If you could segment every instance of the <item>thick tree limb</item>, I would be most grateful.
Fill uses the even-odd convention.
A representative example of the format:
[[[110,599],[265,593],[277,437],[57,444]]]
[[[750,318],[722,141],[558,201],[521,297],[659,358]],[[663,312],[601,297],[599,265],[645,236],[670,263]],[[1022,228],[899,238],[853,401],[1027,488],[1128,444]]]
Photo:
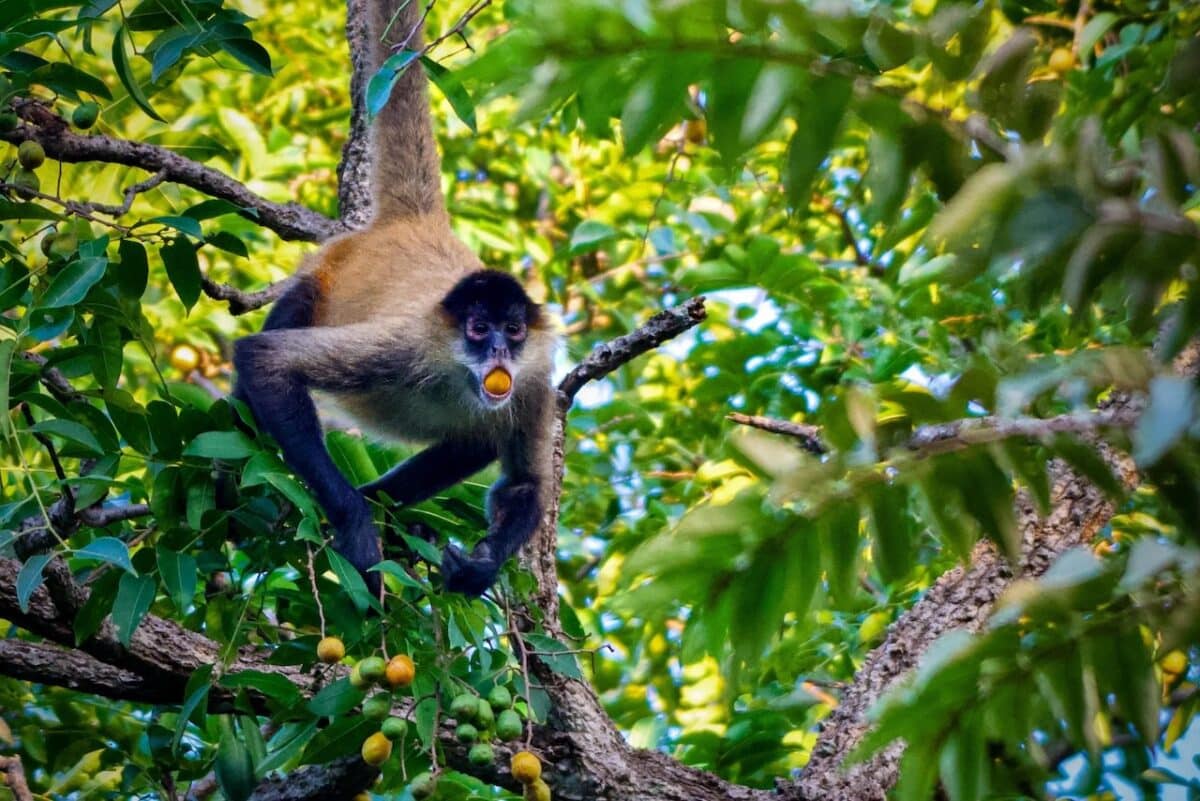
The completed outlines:
[[[133,672],[114,667],[96,659],[81,651],[45,643],[37,643],[14,639],[0,639],[0,674],[31,682],[57,686],[120,700],[159,704],[180,702],[177,697]]]
[[[39,141],[50,158],[69,163],[96,162],[120,164],[164,175],[162,179],[190,187],[210,196],[226,200],[240,207],[242,215],[274,231],[286,240],[321,241],[343,230],[339,223],[299,204],[274,202],[252,192],[243,184],[223,173],[180,155],[164,147],[101,135],[79,135],[55,126],[38,126],[23,124],[13,131],[0,135],[0,139],[16,144],[29,140]]]
[[[27,783],[22,762],[18,756],[0,756],[0,771],[13,796],[16,801],[33,801],[33,796]]]

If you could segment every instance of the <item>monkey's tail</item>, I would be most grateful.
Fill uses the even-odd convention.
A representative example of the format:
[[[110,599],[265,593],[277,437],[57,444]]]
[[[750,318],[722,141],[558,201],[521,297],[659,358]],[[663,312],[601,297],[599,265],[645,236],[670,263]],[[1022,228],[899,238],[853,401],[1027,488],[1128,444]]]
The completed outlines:
[[[416,59],[406,66],[394,85],[390,97],[373,124],[371,138],[372,188],[376,221],[444,212],[439,165],[427,94],[427,79],[422,65]],[[422,49],[425,5],[424,0],[353,0],[367,3],[370,28],[370,63],[375,67],[368,71],[368,79],[389,56],[402,51],[418,52]]]

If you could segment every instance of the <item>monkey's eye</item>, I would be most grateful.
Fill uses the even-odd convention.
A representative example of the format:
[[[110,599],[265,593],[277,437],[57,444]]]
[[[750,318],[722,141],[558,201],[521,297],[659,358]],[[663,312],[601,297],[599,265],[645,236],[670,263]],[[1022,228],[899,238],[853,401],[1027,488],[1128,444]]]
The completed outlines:
[[[522,323],[511,322],[506,324],[505,329],[505,333],[508,338],[515,341],[520,341],[524,339],[526,335],[526,326]]]
[[[466,331],[468,338],[477,341],[487,338],[490,332],[490,327],[487,322],[480,320],[472,320],[467,323]]]

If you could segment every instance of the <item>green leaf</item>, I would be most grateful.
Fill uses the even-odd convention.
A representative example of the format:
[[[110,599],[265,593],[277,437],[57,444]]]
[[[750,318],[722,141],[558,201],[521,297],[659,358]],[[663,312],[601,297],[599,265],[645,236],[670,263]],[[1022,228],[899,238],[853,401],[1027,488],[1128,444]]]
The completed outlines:
[[[432,565],[437,566],[441,564],[442,556],[441,551],[434,545],[421,538],[412,536],[407,534],[402,534],[402,538],[407,545],[411,549],[423,560]]]
[[[40,301],[40,306],[44,308],[56,308],[75,305],[83,299],[91,288],[104,276],[108,263],[106,258],[82,258],[69,263],[53,280]]]
[[[247,801],[253,792],[256,784],[252,757],[243,737],[239,736],[234,727],[232,717],[228,715],[219,716],[221,733],[214,765],[214,772],[219,786],[227,801]]]
[[[1195,422],[1197,410],[1197,401],[1192,381],[1181,376],[1157,376],[1151,381],[1149,405],[1139,418],[1133,433],[1133,456],[1139,467],[1146,467],[1154,464],[1183,437]]]
[[[185,237],[177,237],[159,250],[170,280],[185,308],[190,311],[200,297],[201,289],[201,274],[195,248]]]
[[[568,647],[555,639],[544,635],[530,633],[523,636],[525,641],[536,652],[539,659],[554,672],[564,676],[578,680],[582,680],[583,676],[574,654],[568,652]]]
[[[136,576],[131,573],[126,573],[122,577],[118,586],[118,592],[113,606],[112,619],[119,640],[123,645],[128,646],[132,635],[148,611],[155,597],[156,584],[153,578],[148,576]]]
[[[93,559],[110,563],[136,575],[136,573],[130,560],[128,547],[121,539],[114,537],[100,537],[74,551],[76,558]]]
[[[271,77],[274,73],[269,53],[264,47],[251,38],[227,38],[220,42],[222,48],[241,63],[257,74]]]
[[[184,696],[185,700],[181,707],[173,737],[171,748],[172,753],[178,754],[180,743],[186,731],[187,725],[198,709],[205,709],[210,691],[212,674],[214,669],[214,665],[201,665],[189,677],[184,689]]]
[[[269,741],[267,757],[257,766],[258,773],[264,775],[284,767],[299,754],[317,732],[317,720],[284,724]]]
[[[378,725],[375,721],[360,715],[337,718],[329,725],[322,729],[309,741],[301,761],[306,764],[323,764],[340,757],[357,753],[361,747],[363,740],[377,729]],[[436,704],[427,703],[423,705],[436,711]]]
[[[220,686],[235,689],[249,688],[257,691],[273,703],[277,703],[288,709],[302,700],[299,688],[285,676],[281,674],[257,670],[244,670],[237,672],[223,675],[219,682]],[[325,690],[334,685],[328,685]]]
[[[594,220],[585,220],[578,225],[572,233],[568,250],[569,255],[573,256],[592,251],[613,240],[617,237],[617,231],[608,225]]]
[[[118,246],[118,253],[120,261],[117,271],[117,286],[122,295],[133,300],[140,299],[148,284],[148,261],[145,247],[138,241],[131,239],[122,239]]]
[[[119,79],[128,92],[131,98],[151,118],[161,122],[166,122],[152,107],[132,72],[127,53],[129,36],[126,26],[122,25],[114,36],[112,48],[112,60]]]
[[[31,427],[31,431],[60,438],[97,456],[102,456],[106,452],[92,431],[79,423],[64,419],[52,419],[38,422]]]
[[[168,215],[151,218],[145,222],[149,224],[157,223],[177,230],[197,240],[202,240],[204,236],[203,231],[197,219],[191,216],[183,215]]]
[[[387,103],[396,82],[405,69],[417,58],[418,53],[410,50],[403,50],[387,58],[368,82],[366,93],[367,108],[369,116],[373,118],[377,116]]]
[[[242,433],[238,431],[210,431],[199,434],[186,446],[183,452],[184,456],[233,460],[249,458],[257,452],[253,442]]]
[[[881,485],[870,491],[869,506],[873,535],[873,558],[883,580],[889,584],[904,578],[911,569],[915,552],[912,527],[907,514],[907,491],[905,487]]]
[[[344,677],[322,688],[306,705],[309,712],[314,715],[321,717],[337,718],[351,711],[363,701],[365,694],[363,690],[353,687],[350,683],[348,677]]]
[[[12,359],[15,352],[16,340],[12,339],[0,339],[0,438],[6,439],[12,429],[11,419],[8,412],[10,405],[10,388]]]
[[[156,556],[160,576],[167,593],[177,610],[183,615],[191,607],[197,584],[197,561],[189,554],[181,553],[159,545],[156,549]]]
[[[343,589],[348,595],[359,612],[365,612],[372,602],[372,597],[366,585],[358,571],[344,558],[333,550],[326,551],[330,566],[337,577]]]
[[[23,613],[28,613],[31,596],[44,582],[43,570],[54,554],[43,553],[33,555],[25,560],[17,577],[16,588],[19,607]]]
[[[443,93],[458,117],[473,132],[477,131],[476,109],[474,101],[459,79],[457,75],[442,65],[426,56],[421,56],[421,64],[429,78]]]
[[[808,209],[812,188],[819,168],[833,146],[852,96],[852,82],[839,76],[824,76],[813,81],[806,95],[797,104],[796,129],[789,144],[785,169],[785,183],[789,205],[798,210]]]
[[[1093,16],[1084,27],[1079,35],[1078,50],[1081,58],[1085,58],[1090,54],[1097,43],[1119,19],[1117,15],[1110,11],[1101,11]]]
[[[850,604],[856,594],[858,583],[858,558],[860,547],[859,528],[860,514],[858,508],[851,504],[842,503],[836,505],[822,516],[819,522],[820,530],[821,560],[827,579],[830,594],[838,607],[845,608]]]
[[[654,63],[645,70],[628,95],[620,116],[625,154],[630,155],[638,152],[649,143],[660,137],[682,114],[689,74],[683,64],[664,61]]]

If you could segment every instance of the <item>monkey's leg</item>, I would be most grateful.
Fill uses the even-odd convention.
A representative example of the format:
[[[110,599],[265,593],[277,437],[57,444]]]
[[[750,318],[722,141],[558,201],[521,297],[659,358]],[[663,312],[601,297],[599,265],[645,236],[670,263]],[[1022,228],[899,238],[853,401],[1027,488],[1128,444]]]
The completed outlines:
[[[334,548],[361,572],[374,593],[379,589],[379,575],[366,571],[381,559],[379,538],[367,501],[338,470],[325,448],[321,427],[309,389],[346,390],[361,389],[364,383],[375,379],[370,367],[378,371],[381,358],[369,348],[352,349],[365,333],[360,325],[341,328],[318,328],[266,331],[237,341],[234,359],[240,395],[247,401],[260,427],[278,442],[289,465],[309,485],[336,531]]]
[[[487,443],[448,440],[436,444],[409,458],[378,479],[361,487],[361,491],[367,498],[377,498],[382,492],[403,506],[418,503],[474,474],[497,458],[496,448]]]
[[[473,548],[469,556],[453,545],[446,546],[443,556],[442,570],[447,588],[471,596],[479,596],[494,583],[500,568],[530,537],[540,523],[543,512],[537,480],[531,476],[504,477],[493,486],[489,496],[490,525],[488,535]]]

